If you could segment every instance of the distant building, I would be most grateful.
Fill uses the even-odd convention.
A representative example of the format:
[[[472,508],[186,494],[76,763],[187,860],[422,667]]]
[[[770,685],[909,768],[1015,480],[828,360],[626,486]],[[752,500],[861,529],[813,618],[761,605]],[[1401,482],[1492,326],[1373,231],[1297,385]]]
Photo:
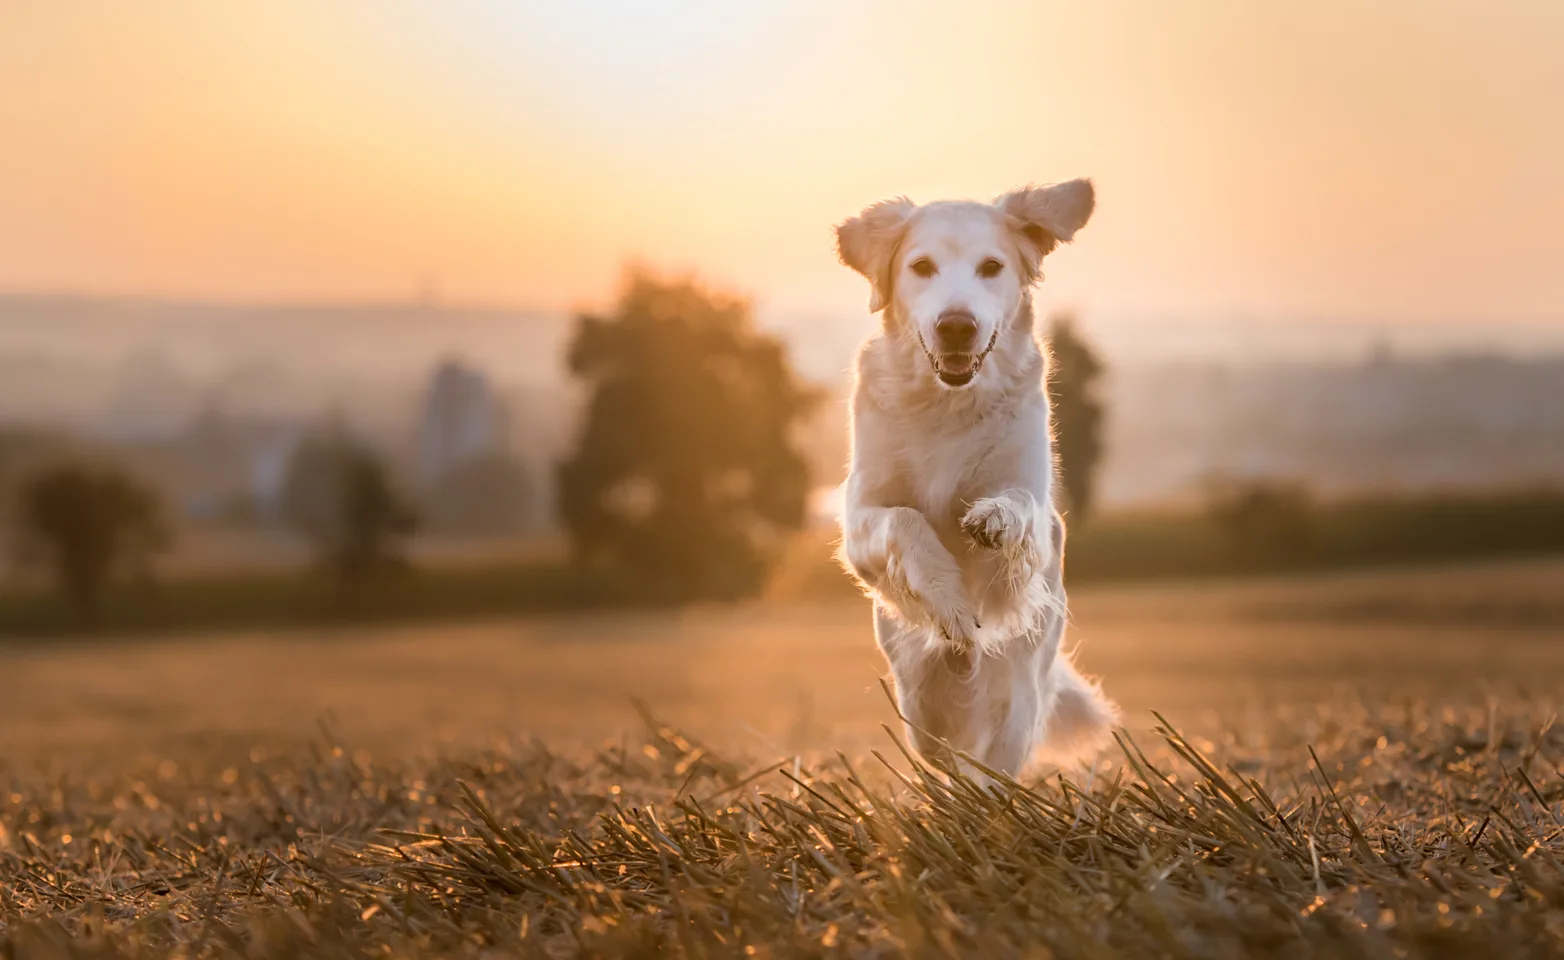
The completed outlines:
[[[165,435],[134,435],[115,439],[114,446],[120,456],[158,487],[177,514],[198,519],[218,519],[235,515],[249,515],[261,520],[272,520],[277,516],[289,461],[305,429],[302,423],[290,420],[229,414],[219,402],[209,401],[182,427]]]
[[[1119,505],[1198,497],[1206,481],[1215,477],[1298,479],[1326,496],[1371,491],[1564,483],[1564,359],[1546,357],[1528,360],[1477,355],[1407,358],[1377,349],[1363,363],[1159,364],[1111,371],[1107,445],[1102,481],[1105,502]]]
[[[504,447],[504,413],[485,376],[480,372],[456,360],[446,360],[439,365],[432,378],[425,399],[418,443],[420,480],[427,486],[437,483],[454,469],[487,454],[501,452]]]
[[[290,424],[277,424],[255,438],[248,450],[249,480],[249,491],[251,503],[258,516],[273,520],[280,515],[282,498],[292,457],[305,432],[302,427]]]

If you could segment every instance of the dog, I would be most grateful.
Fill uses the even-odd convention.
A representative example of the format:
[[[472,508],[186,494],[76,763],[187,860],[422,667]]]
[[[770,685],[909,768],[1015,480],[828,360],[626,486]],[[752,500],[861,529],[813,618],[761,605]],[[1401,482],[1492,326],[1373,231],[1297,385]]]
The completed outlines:
[[[982,767],[1014,778],[1040,749],[1061,763],[1099,746],[1118,721],[1118,709],[1059,649],[1068,616],[1062,574],[1065,526],[1055,503],[1056,472],[1045,381],[1047,361],[1034,333],[1032,288],[1041,278],[1042,258],[1085,226],[1096,204],[1092,183],[1084,179],[1010,192],[993,202],[945,201],[919,206],[904,197],[874,204],[835,228],[839,259],[870,283],[869,311],[882,314],[882,327],[857,353],[850,410],[850,465],[845,487],[840,559],[873,600],[874,637],[890,664],[897,700],[912,746],[936,764],[990,782]]]

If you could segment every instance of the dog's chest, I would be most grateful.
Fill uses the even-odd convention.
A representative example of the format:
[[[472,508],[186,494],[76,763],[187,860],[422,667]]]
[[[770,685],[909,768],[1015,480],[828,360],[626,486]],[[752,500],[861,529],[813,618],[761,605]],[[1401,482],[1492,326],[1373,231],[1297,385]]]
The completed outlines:
[[[979,489],[987,456],[993,449],[993,440],[981,431],[907,433],[902,442],[902,474],[916,507],[938,528],[953,529],[972,500],[994,492]]]

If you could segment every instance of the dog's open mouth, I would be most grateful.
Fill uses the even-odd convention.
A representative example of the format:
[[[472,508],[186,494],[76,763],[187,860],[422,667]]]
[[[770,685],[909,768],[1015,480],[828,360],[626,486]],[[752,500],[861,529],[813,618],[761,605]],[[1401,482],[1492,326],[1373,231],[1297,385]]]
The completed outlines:
[[[938,380],[943,384],[950,387],[963,387],[971,383],[980,371],[984,362],[995,346],[999,332],[997,327],[989,342],[980,353],[935,353],[929,350],[920,337],[920,342]]]
[[[946,385],[956,387],[968,385],[976,375],[982,363],[982,355],[960,354],[943,354],[931,357],[937,378]]]

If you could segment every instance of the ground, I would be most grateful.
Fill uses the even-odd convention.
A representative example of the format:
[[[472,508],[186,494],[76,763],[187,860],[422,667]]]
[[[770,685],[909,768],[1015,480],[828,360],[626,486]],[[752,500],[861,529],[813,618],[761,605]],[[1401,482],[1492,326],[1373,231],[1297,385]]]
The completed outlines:
[[[864,605],[776,603],[643,614],[588,615],[472,624],[66,642],[0,647],[0,754],[12,765],[155,761],[206,752],[306,745],[325,721],[346,743],[394,755],[487,744],[497,736],[539,736],[559,747],[592,745],[638,726],[633,699],[694,735],[740,753],[885,745],[881,724],[893,719],[878,681],[885,672]],[[1553,678],[1564,661],[1564,562],[1547,561],[1234,583],[1183,583],[1076,590],[1072,600],[1080,664],[1122,705],[1131,727],[1148,727],[1153,709],[1195,731],[1245,723],[1248,711],[1364,693],[1378,698],[1454,694],[1480,698],[1486,685],[1528,685]]]
[[[94,950],[266,954],[464,953],[490,945],[562,955],[676,947],[690,953],[1013,954],[1025,943],[1071,954],[1241,956],[1260,951],[1413,956],[1564,947],[1560,740],[1549,719],[1564,667],[1564,562],[1548,561],[1267,581],[1079,589],[1073,598],[1080,664],[1123,706],[1143,767],[1114,750],[1094,769],[986,794],[917,774],[881,725],[893,721],[863,605],[769,603],[641,615],[585,616],[418,628],[19,644],[0,649],[0,955],[52,955],[54,939],[102,930]],[[912,780],[899,782],[875,751]]]

